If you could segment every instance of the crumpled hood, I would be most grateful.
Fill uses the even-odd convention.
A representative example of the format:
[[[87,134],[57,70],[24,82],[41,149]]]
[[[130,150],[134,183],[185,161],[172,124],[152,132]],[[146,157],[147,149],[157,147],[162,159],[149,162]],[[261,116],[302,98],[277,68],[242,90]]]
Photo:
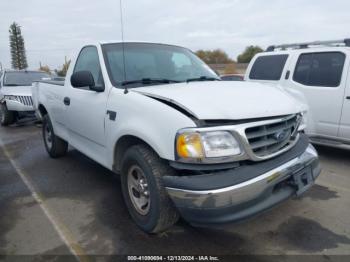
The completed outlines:
[[[307,106],[283,90],[273,86],[250,82],[238,81],[213,81],[211,82],[207,81],[205,82],[195,82],[153,86],[136,88],[131,90],[141,94],[171,102],[185,109],[199,119],[206,120],[212,120],[216,119],[225,120],[235,120],[267,117],[278,116],[298,113],[307,109]]]
[[[3,86],[0,90],[0,94],[3,95],[8,95],[25,96],[31,96],[32,94],[32,87],[30,86]]]

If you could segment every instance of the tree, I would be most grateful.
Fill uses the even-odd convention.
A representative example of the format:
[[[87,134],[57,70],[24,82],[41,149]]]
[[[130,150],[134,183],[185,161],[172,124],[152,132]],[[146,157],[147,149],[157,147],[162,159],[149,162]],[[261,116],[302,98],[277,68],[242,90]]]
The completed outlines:
[[[236,72],[236,64],[234,63],[230,63],[232,64],[227,64],[225,68],[224,69],[224,74],[235,74]]]
[[[28,67],[25,48],[24,41],[24,39],[21,33],[21,29],[19,25],[15,22],[14,23],[10,25],[9,34],[10,32],[9,41],[10,39],[11,60],[12,68],[15,69],[22,70],[20,69],[25,69]]]
[[[198,50],[196,53],[205,63],[210,64],[229,64],[234,62],[228,55],[227,53],[220,49],[217,49],[213,50]]]
[[[67,60],[67,57],[65,57],[65,61],[64,64],[63,64],[61,69],[56,69],[55,72],[56,72],[58,76],[63,77],[65,77],[67,73],[69,66],[71,62],[71,60]]]
[[[45,72],[49,74],[51,74],[51,70],[48,65],[42,65],[40,61],[40,64],[39,71]]]
[[[238,64],[239,63],[249,63],[254,56],[258,53],[263,52],[263,49],[261,47],[257,46],[255,46],[251,45],[251,46],[246,47],[245,51],[237,57]]]

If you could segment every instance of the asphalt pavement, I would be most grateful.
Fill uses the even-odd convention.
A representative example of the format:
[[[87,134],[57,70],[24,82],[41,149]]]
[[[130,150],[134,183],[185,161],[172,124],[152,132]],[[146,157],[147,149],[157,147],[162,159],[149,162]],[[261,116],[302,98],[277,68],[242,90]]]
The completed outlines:
[[[65,157],[58,159],[49,158],[44,148],[40,127],[30,120],[10,127],[0,127],[0,255],[72,255],[72,257],[82,255],[170,255],[186,255],[191,254],[202,255],[231,255],[235,254],[266,255],[291,255],[316,254],[324,256],[339,255],[350,255],[350,159],[348,151],[322,147],[317,147],[320,157],[323,171],[313,188],[300,199],[292,199],[263,214],[242,223],[226,225],[215,228],[194,228],[182,220],[167,232],[159,235],[148,235],[141,231],[130,218],[123,202],[119,177],[72,148]]]

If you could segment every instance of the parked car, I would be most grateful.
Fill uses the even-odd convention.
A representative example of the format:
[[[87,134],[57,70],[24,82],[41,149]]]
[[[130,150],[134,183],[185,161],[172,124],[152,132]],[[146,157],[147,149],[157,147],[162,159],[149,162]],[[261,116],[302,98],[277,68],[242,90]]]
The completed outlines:
[[[256,55],[249,65],[245,77],[245,81],[252,81],[278,85],[289,90],[296,90],[303,93],[310,107],[307,133],[313,143],[337,147],[350,148],[350,80],[349,75],[350,49],[350,40],[341,40],[339,41],[329,41],[282,45],[269,47],[267,51]]]
[[[29,115],[33,115],[34,111],[32,97],[31,86],[33,82],[39,80],[43,78],[51,78],[47,73],[36,71],[23,71],[5,70],[2,75],[0,79],[0,103],[1,125],[6,126],[14,123],[21,118]]]
[[[84,46],[69,68],[64,86],[56,84],[38,82],[37,109],[43,119],[43,138],[46,150],[51,157],[55,158],[65,155],[69,144],[105,167],[121,175],[121,186],[126,205],[132,218],[141,229],[151,233],[164,231],[176,222],[180,215],[193,225],[204,225],[242,220],[264,211],[293,196],[301,194],[310,188],[320,173],[317,153],[303,133],[305,122],[303,114],[308,108],[280,88],[249,82],[222,82],[215,73],[187,48],[169,45],[148,43],[125,42],[91,44]]]
[[[244,81],[244,75],[238,74],[229,74],[225,75],[222,75],[220,76],[221,80],[226,81]]]

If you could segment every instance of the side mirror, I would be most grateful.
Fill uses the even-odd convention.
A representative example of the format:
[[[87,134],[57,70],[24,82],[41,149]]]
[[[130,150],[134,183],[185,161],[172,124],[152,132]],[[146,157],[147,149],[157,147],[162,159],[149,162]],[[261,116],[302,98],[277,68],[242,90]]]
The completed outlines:
[[[102,86],[96,86],[95,83],[92,73],[89,71],[80,71],[73,73],[71,77],[71,85],[76,88],[89,87],[90,90],[98,92],[102,92],[104,91],[104,87]]]
[[[99,85],[99,86],[94,85],[94,86],[89,87],[90,90],[97,92],[104,92],[105,89],[104,86]]]

